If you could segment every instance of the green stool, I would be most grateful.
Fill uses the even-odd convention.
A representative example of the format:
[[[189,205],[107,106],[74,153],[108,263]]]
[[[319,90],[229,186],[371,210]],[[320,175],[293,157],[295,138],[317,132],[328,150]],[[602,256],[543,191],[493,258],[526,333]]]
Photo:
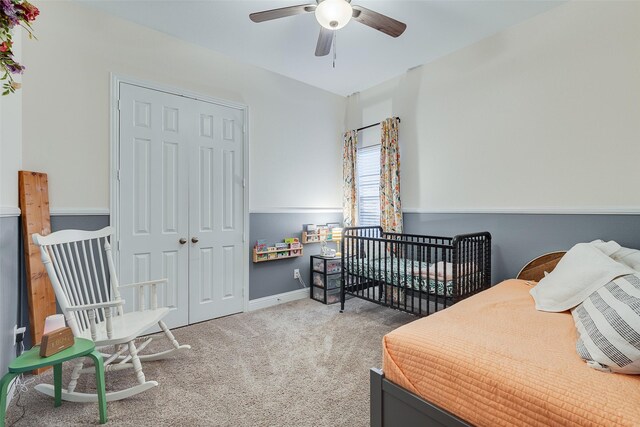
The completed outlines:
[[[90,357],[94,361],[96,369],[96,382],[99,405],[100,423],[103,424],[107,422],[107,413],[103,359],[100,353],[95,350],[95,344],[90,340],[79,338],[75,338],[75,342],[73,346],[58,353],[46,358],[40,357],[39,352],[39,346],[36,346],[31,349],[12,361],[9,366],[9,371],[0,381],[0,427],[4,427],[5,421],[5,416],[7,392],[8,386],[13,379],[22,373],[31,371],[42,367],[53,366],[54,372],[55,400],[54,406],[57,407],[62,404],[61,394],[62,384],[62,363],[79,357]]]

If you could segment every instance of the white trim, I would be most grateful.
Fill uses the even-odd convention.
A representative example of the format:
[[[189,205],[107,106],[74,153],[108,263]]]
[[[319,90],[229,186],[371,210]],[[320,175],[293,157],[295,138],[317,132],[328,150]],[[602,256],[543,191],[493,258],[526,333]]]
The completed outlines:
[[[338,208],[332,207],[328,208],[308,207],[286,207],[282,208],[274,207],[264,207],[258,208],[250,209],[250,213],[254,214],[255,213],[296,213],[341,213],[343,212],[342,208]]]
[[[136,78],[120,74],[110,73],[110,177],[109,181],[110,187],[110,225],[114,228],[116,241],[120,240],[120,233],[118,213],[119,209],[118,203],[119,197],[117,174],[119,167],[118,161],[119,157],[119,110],[118,106],[120,95],[119,91],[120,83],[125,83],[202,101],[240,110],[244,116],[244,133],[243,137],[244,151],[244,174],[243,178],[245,183],[244,190],[244,259],[243,290],[244,298],[243,311],[249,311],[249,262],[250,258],[249,237],[250,233],[249,214],[249,129],[249,107],[246,105],[216,98],[163,84],[141,80]],[[116,251],[115,261],[117,270],[119,267],[119,251]]]
[[[50,208],[50,216],[110,216],[110,209],[106,208]],[[17,207],[0,206],[0,217],[15,217],[21,215],[21,210]]]
[[[309,288],[304,288],[270,296],[260,298],[249,301],[248,311],[253,311],[277,305],[310,297],[310,292]]]
[[[4,206],[0,206],[0,217],[13,217],[20,216],[21,212],[19,208],[18,207]]]
[[[111,211],[107,208],[53,208],[49,210],[51,216],[109,216]]]
[[[244,282],[243,292],[244,300],[243,308],[244,312],[249,311],[250,275],[249,271],[250,267],[251,250],[250,245],[250,216],[249,203],[250,199],[249,195],[250,189],[250,164],[249,159],[250,149],[249,145],[250,121],[249,106],[244,106],[244,115],[243,153],[244,157],[243,174],[244,183],[243,192],[244,196],[243,200],[244,220],[243,246],[244,266],[244,270],[243,274]]]
[[[594,207],[574,208],[552,207],[537,208],[533,207],[525,207],[521,208],[466,208],[434,209],[408,208],[403,209],[403,213],[408,214],[524,214],[547,215],[640,215],[640,207]]]
[[[114,230],[114,239],[119,242],[120,232],[118,210],[119,212],[119,194],[118,177],[119,165],[118,161],[119,157],[119,84],[121,80],[116,74],[110,72],[110,104],[109,108],[110,120],[110,164],[109,168],[110,174],[109,180],[110,194],[110,215],[109,222]],[[117,244],[116,249],[112,255],[117,273],[119,274],[119,252]]]
[[[5,411],[8,409],[11,402],[15,395],[16,387],[16,383],[19,377],[20,376],[13,378],[9,384],[7,391],[6,404]]]
[[[137,86],[148,89],[165,92],[171,94],[184,97],[191,98],[202,101],[236,109],[243,111],[247,111],[247,106],[243,104],[214,97],[172,86],[156,82],[152,82],[121,74],[110,73],[111,78],[112,87],[117,94],[120,83],[124,83]],[[115,93],[112,89],[112,95]]]

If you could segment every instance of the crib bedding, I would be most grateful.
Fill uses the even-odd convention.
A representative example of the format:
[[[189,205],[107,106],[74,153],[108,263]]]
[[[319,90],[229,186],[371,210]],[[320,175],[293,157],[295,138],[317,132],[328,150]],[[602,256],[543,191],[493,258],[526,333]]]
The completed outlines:
[[[428,292],[432,294],[449,297],[453,296],[453,287],[454,281],[445,279],[443,280],[437,280],[432,277],[428,277],[429,266],[426,262],[422,262],[399,257],[387,257],[383,258],[368,258],[350,259],[347,263],[349,272],[356,275],[406,288]]]
[[[412,322],[389,333],[383,338],[383,371],[387,379],[477,426],[572,425],[640,426],[640,376],[603,373],[587,367],[575,351],[576,335],[573,319],[568,312],[546,313],[536,311],[529,291],[532,287],[521,280],[508,280],[429,317]]]

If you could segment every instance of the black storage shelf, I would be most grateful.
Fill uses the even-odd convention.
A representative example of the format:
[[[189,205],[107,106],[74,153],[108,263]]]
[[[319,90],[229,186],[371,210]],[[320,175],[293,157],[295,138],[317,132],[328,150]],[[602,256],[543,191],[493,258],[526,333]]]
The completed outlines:
[[[340,302],[341,269],[342,271],[341,258],[327,257],[319,255],[312,255],[310,258],[310,298],[325,304],[332,304]]]

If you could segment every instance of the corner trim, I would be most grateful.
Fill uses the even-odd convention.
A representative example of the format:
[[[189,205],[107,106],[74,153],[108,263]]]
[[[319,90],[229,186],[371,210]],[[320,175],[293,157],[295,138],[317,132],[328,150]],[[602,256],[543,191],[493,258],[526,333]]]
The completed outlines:
[[[343,212],[342,208],[328,207],[330,208],[306,207],[285,207],[281,208],[275,207],[263,207],[251,209],[248,211],[252,214],[274,214],[279,213],[283,214],[298,213],[341,213]]]
[[[17,207],[4,206],[0,206],[0,217],[16,217],[21,215],[21,210]]]
[[[309,298],[310,294],[309,287],[270,296],[249,300],[248,307],[248,311],[253,311],[285,303],[302,299]]]
[[[533,207],[523,207],[521,208],[468,208],[435,209],[407,208],[403,209],[403,214],[520,214],[543,215],[640,215],[640,207],[592,207],[574,208],[552,207],[537,208]]]

